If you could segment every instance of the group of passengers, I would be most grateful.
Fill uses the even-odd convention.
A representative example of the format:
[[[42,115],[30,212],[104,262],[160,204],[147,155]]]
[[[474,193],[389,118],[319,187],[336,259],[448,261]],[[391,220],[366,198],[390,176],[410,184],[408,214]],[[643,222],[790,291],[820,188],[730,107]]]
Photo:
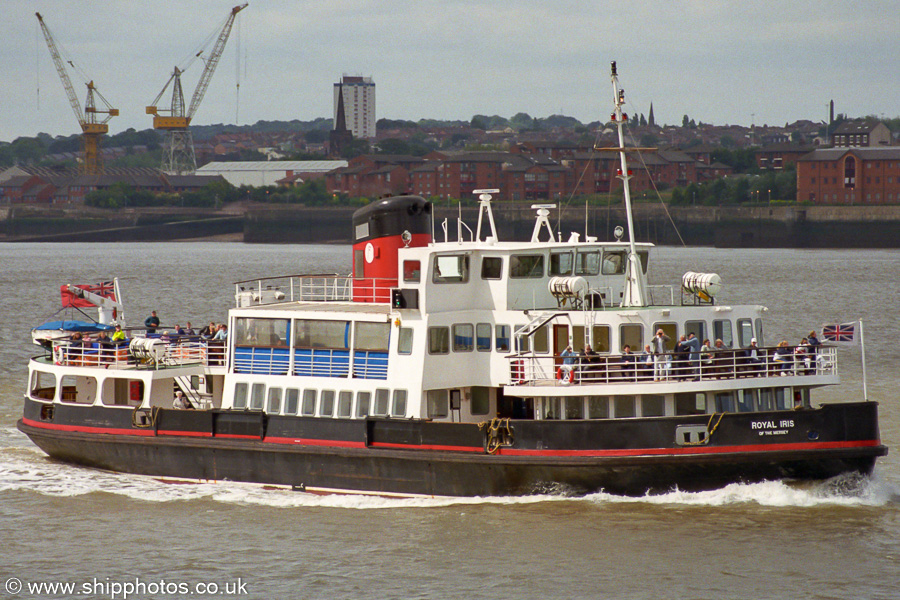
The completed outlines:
[[[187,337],[196,340],[220,340],[224,341],[227,337],[227,326],[223,323],[218,325],[212,321],[197,332],[190,321],[186,321],[186,326],[182,327],[178,322],[170,332],[162,332],[157,311],[153,310],[150,316],[145,319],[144,325],[148,335],[149,336],[165,335],[170,338],[180,339]]]
[[[570,345],[559,355],[561,362],[555,376],[564,384],[573,383],[577,377],[585,383],[598,382],[611,378],[617,378],[635,381],[694,380],[723,377],[771,375],[779,374],[785,376],[792,372],[799,374],[816,374],[817,349],[821,344],[814,330],[793,348],[784,340],[773,349],[759,348],[757,338],[752,338],[749,346],[742,350],[733,350],[717,338],[712,346],[707,338],[701,343],[693,332],[681,336],[670,352],[667,345],[672,339],[660,328],[651,342],[636,354],[626,343],[620,356],[601,356],[588,344],[582,352],[575,352]]]

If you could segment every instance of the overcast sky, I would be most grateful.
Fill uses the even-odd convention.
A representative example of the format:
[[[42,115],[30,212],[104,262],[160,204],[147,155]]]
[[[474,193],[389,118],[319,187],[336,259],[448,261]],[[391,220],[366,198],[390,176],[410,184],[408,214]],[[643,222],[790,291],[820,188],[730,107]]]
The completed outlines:
[[[630,113],[647,113],[652,100],[657,123],[681,124],[682,115],[713,124],[782,124],[800,119],[825,120],[831,98],[838,113],[900,117],[900,44],[896,1],[840,2],[825,0],[770,2],[711,0],[615,3],[596,0],[431,0],[397,1],[338,0],[252,0],[239,17],[217,71],[193,122],[197,125],[332,117],[332,85],[344,74],[371,76],[377,85],[377,118],[418,120],[424,118],[469,120],[475,114],[510,116],[521,111],[538,118],[561,113],[586,122],[607,118],[612,109],[608,62],[616,60]],[[192,0],[185,2],[4,0],[0,40],[0,141],[38,134],[67,135],[80,132],[33,14],[40,11],[57,42],[121,114],[110,121],[110,133],[152,126],[144,109],[159,93],[176,63],[180,65],[223,23],[235,0]],[[187,103],[203,69],[198,60],[182,77]],[[69,73],[83,105],[86,88],[78,73]]]

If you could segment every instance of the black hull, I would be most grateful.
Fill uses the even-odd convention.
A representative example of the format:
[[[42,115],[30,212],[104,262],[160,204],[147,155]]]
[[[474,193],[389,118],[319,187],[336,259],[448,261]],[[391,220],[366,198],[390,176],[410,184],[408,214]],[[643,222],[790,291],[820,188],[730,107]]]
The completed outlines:
[[[381,420],[329,421],[278,417],[268,418],[259,413],[217,413],[162,410],[152,428],[129,432],[120,420],[132,418],[130,410],[59,406],[50,423],[40,420],[40,404],[26,400],[26,416],[17,426],[50,456],[63,461],[115,471],[203,480],[229,480],[307,488],[384,493],[460,496],[515,495],[554,491],[582,494],[603,490],[614,494],[634,495],[678,489],[689,490],[715,489],[731,483],[782,479],[821,480],[845,473],[871,473],[877,457],[888,453],[878,440],[876,403],[833,404],[816,410],[726,415],[706,446],[676,447],[671,440],[675,426],[686,422],[707,424],[709,417],[642,419],[611,421],[513,421],[516,443],[494,455],[483,452],[484,433],[474,425]],[[796,423],[773,443],[749,424],[787,416]],[[59,408],[71,416],[91,414],[89,431],[81,431],[72,419],[62,424]],[[163,429],[167,422],[179,431]]]

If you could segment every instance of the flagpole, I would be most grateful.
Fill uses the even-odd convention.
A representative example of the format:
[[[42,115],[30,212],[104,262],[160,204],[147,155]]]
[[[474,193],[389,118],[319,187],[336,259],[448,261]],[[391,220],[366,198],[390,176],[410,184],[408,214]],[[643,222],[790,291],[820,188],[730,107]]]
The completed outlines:
[[[866,362],[865,344],[864,341],[864,335],[863,322],[861,318],[859,322],[861,352],[862,368],[863,382],[864,400],[868,402],[867,385]]]

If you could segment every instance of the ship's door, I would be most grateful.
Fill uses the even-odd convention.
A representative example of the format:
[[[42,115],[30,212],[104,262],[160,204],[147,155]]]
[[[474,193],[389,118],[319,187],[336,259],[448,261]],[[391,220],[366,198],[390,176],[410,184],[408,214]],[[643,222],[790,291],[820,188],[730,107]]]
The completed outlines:
[[[552,329],[553,335],[553,355],[555,358],[555,363],[557,368],[561,365],[563,359],[557,357],[565,350],[569,343],[569,328],[567,324],[554,324]]]
[[[450,400],[451,422],[460,422],[461,398],[461,389],[450,389]]]

